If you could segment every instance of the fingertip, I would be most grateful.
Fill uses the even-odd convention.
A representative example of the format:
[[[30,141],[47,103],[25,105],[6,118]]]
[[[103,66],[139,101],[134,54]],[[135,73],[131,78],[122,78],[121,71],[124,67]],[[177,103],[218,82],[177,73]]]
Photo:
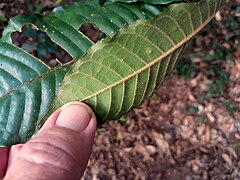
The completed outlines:
[[[58,117],[61,112],[61,109],[57,109],[56,111],[52,113],[46,121],[38,132],[38,134],[43,131],[44,131],[48,129],[55,124]]]
[[[88,106],[83,103],[75,102],[71,102],[60,108],[51,115],[43,127],[43,131],[39,133],[22,147],[17,158],[9,168],[6,179],[12,179],[17,176],[20,177],[37,177],[44,174],[44,178],[54,177],[57,179],[60,177],[66,179],[78,179],[83,173],[87,165],[88,160],[90,156],[94,140],[95,132],[97,127],[96,118],[92,110]],[[44,167],[52,167],[47,169]],[[62,174],[58,174],[61,170]]]
[[[60,108],[61,110],[61,112],[58,117],[56,121],[56,124],[57,126],[67,128],[75,131],[79,133],[83,132],[87,128],[88,128],[89,123],[91,122],[91,127],[92,125],[92,121],[94,125],[96,121],[96,118],[93,112],[90,107],[83,103],[79,102],[71,102],[64,105],[64,106]],[[93,127],[95,129],[94,127],[93,125]]]
[[[83,132],[84,133],[90,134],[94,134],[94,136],[97,129],[97,123],[95,115],[93,116],[95,117],[92,117],[88,125]]]
[[[96,130],[97,123],[96,122],[96,117],[93,111],[89,106],[84,103],[76,101],[72,101],[74,102],[70,102],[64,105],[51,114],[39,131],[38,134],[43,131],[49,129],[51,126],[56,125],[63,127],[69,128],[79,132],[79,131],[83,131],[85,129],[80,128],[77,129],[77,121],[78,123],[79,119],[83,119],[81,123],[80,121],[82,127],[84,128],[83,126],[87,127],[87,125],[90,121],[87,120],[91,119],[89,120],[93,119],[94,122],[92,126]],[[60,121],[59,119],[60,113],[61,114]],[[66,111],[63,113],[61,112]],[[85,120],[85,123],[82,122],[84,122]],[[58,123],[57,121],[58,119]]]

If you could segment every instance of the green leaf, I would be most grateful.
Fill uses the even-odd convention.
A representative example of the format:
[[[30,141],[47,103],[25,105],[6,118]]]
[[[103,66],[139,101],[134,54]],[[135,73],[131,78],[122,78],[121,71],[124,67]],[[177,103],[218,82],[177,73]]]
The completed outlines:
[[[39,60],[33,57],[17,47],[0,41],[0,113],[0,146],[7,145],[11,145],[17,142],[21,142],[26,139],[30,138],[35,130],[38,122],[41,121],[49,107],[52,100],[58,90],[59,83],[61,83],[66,71],[63,67],[54,69],[52,70]]]
[[[20,15],[10,20],[8,25],[3,32],[3,36],[0,42],[0,146],[7,146],[18,143],[22,143],[26,141],[37,131],[39,124],[43,121],[43,117],[47,112],[54,97],[71,63],[51,69],[44,64],[39,60],[22,50],[12,44],[11,36],[13,32],[20,31],[25,24],[32,24],[37,28],[47,33],[50,38],[66,50],[73,58],[81,57],[94,44],[87,37],[78,31],[81,25],[86,22],[90,22],[94,25],[99,28],[111,38],[121,28],[139,19],[148,19],[153,17],[160,13],[161,7],[157,7],[143,3],[136,5],[132,4],[110,3],[105,3],[103,7],[98,4],[98,0],[90,0],[84,3],[76,3],[71,6],[62,8],[62,7],[56,9],[47,16],[42,16],[37,14],[33,15]]]
[[[7,20],[8,19],[4,16],[0,15],[0,22],[6,22]]]
[[[100,6],[98,0],[90,0],[83,3],[76,3],[71,6],[65,7],[58,7],[51,13],[47,16],[43,16],[38,14],[30,15],[20,15],[13,18],[9,21],[9,25],[5,29],[3,33],[2,41],[10,43],[12,42],[11,36],[13,32],[17,31],[21,31],[22,27],[27,24],[32,24],[38,29],[47,33],[52,40],[58,44],[70,54],[74,58],[78,58],[85,54],[88,49],[94,44],[90,39],[80,32],[79,33],[79,29],[85,22],[90,22],[97,27],[111,38],[118,32],[118,30],[127,25],[130,24],[139,19],[147,19],[152,18],[159,14],[163,8],[158,6],[149,5],[145,3],[141,3],[136,6],[135,4],[111,3],[105,3],[104,6]]]
[[[64,76],[71,66],[71,71],[67,74],[49,113],[68,101],[77,100],[86,102],[96,111],[100,124],[109,119],[117,119],[132,108],[141,104],[145,98],[150,97],[155,88],[160,86],[166,75],[170,73],[188,41],[208,23],[225,0],[202,0],[199,4],[185,3],[172,5],[163,13],[151,20],[136,20],[152,18],[160,13],[161,7],[142,3],[133,4],[115,3],[105,3],[103,7],[99,6],[96,0],[90,0],[83,4],[75,4],[69,7],[59,8],[45,17],[38,15],[19,16],[11,20],[4,32],[0,45],[0,147],[24,142],[30,138],[44,121],[43,117],[46,113],[52,101],[58,90]],[[51,69],[37,59],[15,46],[11,44],[11,34],[16,30],[20,31],[25,23],[31,24],[48,34],[51,39],[61,46],[76,59],[68,64]],[[102,30],[108,37],[95,45],[86,37],[77,30],[85,22],[90,22]],[[129,24],[133,24],[128,27],[122,28]],[[86,53],[91,46],[91,49]]]
[[[223,0],[203,0],[197,4],[191,3],[174,4],[165,11],[152,20],[140,20],[126,28],[122,29],[115,37],[108,42],[103,41],[93,46],[90,50],[87,55],[77,62],[65,77],[59,93],[54,101],[53,110],[70,101],[82,101],[87,103],[97,114],[99,123],[103,123],[107,120],[118,119],[132,108],[140,105],[144,99],[150,97],[155,89],[161,84],[164,79],[172,70],[188,41],[195,35],[213,18],[215,14],[225,1]]]
[[[183,0],[108,0],[106,1],[113,2],[120,2],[127,3],[140,2],[144,2],[150,4],[157,4],[155,5],[163,4],[167,4],[177,2],[183,2]]]

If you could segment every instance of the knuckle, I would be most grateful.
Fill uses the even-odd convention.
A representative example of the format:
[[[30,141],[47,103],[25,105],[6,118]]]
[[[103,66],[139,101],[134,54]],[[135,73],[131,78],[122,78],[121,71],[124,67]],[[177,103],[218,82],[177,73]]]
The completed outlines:
[[[39,137],[36,136],[35,138],[26,143],[22,150],[20,154],[21,157],[25,157],[29,161],[31,161],[38,164],[48,164],[48,166],[64,169],[68,170],[69,167],[73,167],[77,164],[77,160],[76,158],[77,153],[75,144],[73,140],[70,140],[69,134],[63,133],[53,133],[49,133],[43,134]]]

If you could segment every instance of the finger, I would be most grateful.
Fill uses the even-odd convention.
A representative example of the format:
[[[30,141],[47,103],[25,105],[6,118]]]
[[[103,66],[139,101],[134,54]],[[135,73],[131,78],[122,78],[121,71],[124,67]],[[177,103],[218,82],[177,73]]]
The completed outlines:
[[[19,145],[14,145],[10,148],[9,153],[8,163],[7,168],[8,169],[13,162],[18,158],[18,155],[23,145],[24,144],[17,144]],[[44,124],[40,131],[38,133],[41,131],[44,131],[48,129],[54,125],[55,124],[58,117],[61,111],[61,109],[56,110],[53,114],[52,112],[52,114],[47,120]]]
[[[6,175],[5,179],[37,179],[41,177],[43,179],[50,179],[54,177],[54,179],[79,179],[82,175],[86,167],[90,155],[96,128],[96,119],[94,114],[87,106],[80,103],[74,103],[62,108],[54,126],[51,127],[47,130],[41,132],[34,138],[25,144],[20,151],[17,159],[10,167]]]
[[[44,131],[51,127],[55,124],[58,117],[62,110],[61,108],[55,111],[55,112],[50,115],[50,116],[44,124],[38,133],[41,133],[39,132]]]
[[[14,145],[10,148],[9,155],[8,163],[7,167],[9,168],[12,163],[18,158],[18,155],[23,145],[24,144],[17,144],[19,145]],[[61,111],[61,109],[56,110],[53,114],[52,112],[52,114],[47,120],[44,124],[40,131],[38,132],[46,130],[51,127],[55,124],[58,117]]]
[[[5,147],[4,148],[0,148],[0,158],[1,156],[0,161],[0,179],[2,179],[5,174],[7,166],[8,158],[9,148]]]
[[[24,144],[17,144],[19,145],[15,145],[11,146],[10,151],[9,149],[8,161],[7,170],[13,162],[17,159],[20,151],[23,145]]]

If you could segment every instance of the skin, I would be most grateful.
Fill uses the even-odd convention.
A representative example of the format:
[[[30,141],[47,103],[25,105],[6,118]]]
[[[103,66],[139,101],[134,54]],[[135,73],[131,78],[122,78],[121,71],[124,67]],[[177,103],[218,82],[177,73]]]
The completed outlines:
[[[88,162],[92,149],[96,128],[96,118],[92,110],[85,104],[77,102],[72,102],[67,104],[53,113],[49,118],[37,135],[25,144],[21,144],[6,148],[0,148],[0,155],[1,159],[0,164],[0,179],[8,180],[13,179],[17,180],[26,179],[38,180],[41,179],[49,179],[53,178],[59,180],[66,179],[71,180],[80,179],[83,174]]]

